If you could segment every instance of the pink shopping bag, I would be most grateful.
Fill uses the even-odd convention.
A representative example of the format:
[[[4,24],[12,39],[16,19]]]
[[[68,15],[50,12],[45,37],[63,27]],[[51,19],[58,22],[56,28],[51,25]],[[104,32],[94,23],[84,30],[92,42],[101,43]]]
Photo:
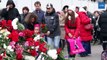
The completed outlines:
[[[81,40],[81,38],[79,37],[75,39],[68,39],[68,41],[70,45],[70,53],[71,55],[80,53],[85,51],[85,50],[82,45]]]

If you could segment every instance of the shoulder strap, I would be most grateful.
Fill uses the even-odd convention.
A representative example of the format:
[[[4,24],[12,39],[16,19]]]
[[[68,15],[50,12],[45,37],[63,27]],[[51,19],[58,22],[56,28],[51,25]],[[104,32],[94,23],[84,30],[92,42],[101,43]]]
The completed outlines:
[[[96,25],[98,25],[98,23],[100,16],[99,16],[96,21]]]

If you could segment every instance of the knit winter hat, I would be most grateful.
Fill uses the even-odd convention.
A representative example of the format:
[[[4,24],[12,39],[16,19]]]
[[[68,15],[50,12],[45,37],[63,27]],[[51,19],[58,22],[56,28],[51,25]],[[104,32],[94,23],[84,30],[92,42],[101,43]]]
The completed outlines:
[[[46,7],[47,8],[53,8],[53,5],[50,3],[48,3]]]
[[[75,6],[71,6],[70,5],[69,10],[71,10],[75,13],[75,17],[78,17],[78,15],[75,11],[76,6],[75,8]]]

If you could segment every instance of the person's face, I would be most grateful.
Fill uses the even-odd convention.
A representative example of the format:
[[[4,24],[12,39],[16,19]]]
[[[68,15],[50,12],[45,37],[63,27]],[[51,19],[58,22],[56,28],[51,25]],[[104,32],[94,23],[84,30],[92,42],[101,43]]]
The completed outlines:
[[[79,9],[77,8],[76,7],[75,12],[79,12]]]
[[[50,13],[53,11],[53,8],[47,8],[47,12]]]
[[[72,14],[72,10],[70,10],[69,9],[68,14]]]
[[[29,11],[25,9],[24,11],[23,9],[23,14],[27,14]]]
[[[36,21],[35,20],[33,17],[31,20],[32,23]]]
[[[9,8],[13,8],[13,4],[8,5],[11,7]]]
[[[97,17],[100,15],[96,12],[95,15]]]
[[[40,10],[41,9],[41,5],[39,4],[35,4],[35,6],[36,10]]]
[[[40,32],[40,28],[39,27],[35,27],[34,30],[35,34],[36,34]]]
[[[63,11],[67,12],[68,10],[68,8],[64,8],[66,9]]]

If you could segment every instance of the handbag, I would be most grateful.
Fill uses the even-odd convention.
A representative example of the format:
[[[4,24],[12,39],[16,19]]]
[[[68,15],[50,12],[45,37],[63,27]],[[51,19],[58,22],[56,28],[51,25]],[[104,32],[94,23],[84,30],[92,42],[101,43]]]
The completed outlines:
[[[85,29],[88,30],[92,29],[93,28],[93,24],[90,23],[90,24],[85,25]]]
[[[75,39],[71,38],[73,39],[68,39],[68,41],[70,45],[70,53],[71,55],[78,54],[85,51],[85,50],[82,45],[80,37],[79,37]]]

